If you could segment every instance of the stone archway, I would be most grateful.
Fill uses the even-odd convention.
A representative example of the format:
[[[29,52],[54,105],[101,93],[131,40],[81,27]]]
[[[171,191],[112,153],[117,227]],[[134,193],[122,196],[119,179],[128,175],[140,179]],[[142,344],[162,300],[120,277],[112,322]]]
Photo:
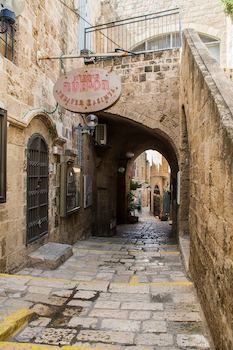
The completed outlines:
[[[96,226],[93,232],[99,235],[113,234],[116,227],[116,222],[125,222],[127,209],[126,190],[128,185],[127,172],[121,177],[117,169],[130,167],[129,161],[125,157],[125,153],[129,151],[135,153],[135,158],[144,151],[148,149],[154,149],[161,153],[167,160],[171,168],[171,178],[175,196],[177,183],[176,177],[179,168],[180,126],[179,92],[180,76],[180,53],[178,49],[159,52],[148,53],[132,56],[116,58],[97,63],[99,67],[116,73],[122,79],[122,94],[117,103],[104,112],[98,114],[99,122],[107,124],[108,136],[108,144],[104,147],[96,147],[96,163],[97,167],[95,203],[96,210],[95,217]]]
[[[159,151],[169,162],[171,169],[171,178],[173,189],[173,201],[174,211],[173,215],[174,221],[174,230],[176,230],[176,219],[177,215],[176,194],[177,173],[179,169],[179,153],[169,136],[160,130],[154,130],[144,126],[134,121],[119,116],[103,113],[99,115],[99,123],[106,124],[108,141],[107,145],[103,147],[99,146],[96,147],[96,164],[97,168],[96,187],[96,196],[95,200],[96,204],[96,221],[95,234],[100,235],[110,235],[115,233],[116,223],[124,223],[127,219],[127,194],[129,189],[130,175],[134,160],[143,152],[148,149],[153,149]],[[126,152],[132,152],[135,156],[131,159],[127,159]],[[122,167],[123,172],[119,171]]]

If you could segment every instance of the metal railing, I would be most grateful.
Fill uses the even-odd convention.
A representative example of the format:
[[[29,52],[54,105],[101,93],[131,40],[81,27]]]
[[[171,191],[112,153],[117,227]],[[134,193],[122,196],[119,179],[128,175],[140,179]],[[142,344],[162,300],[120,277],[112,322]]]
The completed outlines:
[[[95,53],[97,52],[106,53],[114,52],[118,50],[137,52],[154,51],[181,47],[181,25],[179,8],[174,8],[172,9],[166,10],[149,14],[125,19],[89,27],[85,28],[85,49]]]

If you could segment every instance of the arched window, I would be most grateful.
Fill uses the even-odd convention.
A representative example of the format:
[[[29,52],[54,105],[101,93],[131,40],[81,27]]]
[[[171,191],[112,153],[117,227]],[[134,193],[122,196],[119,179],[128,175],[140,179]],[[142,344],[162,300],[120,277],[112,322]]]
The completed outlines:
[[[219,63],[220,59],[220,40],[216,38],[205,34],[199,33],[200,38],[202,41],[207,47],[209,51],[213,58],[215,58]]]
[[[48,233],[48,181],[49,165],[48,148],[46,143],[42,136],[38,134],[34,134],[29,140],[28,144],[27,153],[27,243],[33,242],[38,239],[42,236]]]
[[[152,38],[147,40],[133,48],[132,51],[137,52],[152,51],[156,51],[169,49],[178,48],[181,46],[181,42],[180,33],[178,32],[173,32],[171,33],[165,33]],[[209,50],[211,55],[219,62],[220,60],[220,40],[217,38],[201,33],[199,33],[200,38],[205,45],[206,45]]]

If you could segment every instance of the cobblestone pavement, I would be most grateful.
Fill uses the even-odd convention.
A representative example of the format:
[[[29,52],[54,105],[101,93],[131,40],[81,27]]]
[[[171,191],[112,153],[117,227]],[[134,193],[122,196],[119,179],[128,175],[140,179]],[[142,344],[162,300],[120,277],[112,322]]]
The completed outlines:
[[[186,276],[175,239],[171,234],[171,226],[166,222],[161,222],[151,217],[147,218],[147,222],[142,220],[139,224],[120,226],[117,236],[110,238],[102,238],[92,237],[85,241],[78,242],[73,246],[74,255],[55,271],[44,271],[36,269],[27,268],[19,272],[18,276],[0,275],[0,314],[2,319],[14,311],[24,308],[33,308],[36,314],[28,326],[10,340],[15,342],[57,345],[80,345],[88,347],[93,347],[115,349],[149,350],[206,349],[212,349],[209,343],[200,308],[192,283]]]

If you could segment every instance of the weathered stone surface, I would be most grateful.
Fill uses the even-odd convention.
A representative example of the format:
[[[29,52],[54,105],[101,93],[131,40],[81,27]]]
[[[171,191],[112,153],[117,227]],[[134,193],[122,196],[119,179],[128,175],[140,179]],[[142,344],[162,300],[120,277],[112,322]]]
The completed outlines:
[[[140,328],[140,322],[138,321],[127,320],[113,319],[105,319],[107,320],[103,320],[101,324],[101,328],[106,329],[117,331],[136,332],[138,332]]]
[[[92,306],[92,302],[90,301],[86,301],[75,299],[72,300],[68,302],[70,303],[66,304],[69,306],[78,306],[83,307],[85,308],[90,307]]]
[[[155,345],[162,346],[168,346],[173,345],[174,341],[173,340],[173,335],[165,333],[166,334],[155,335],[157,334],[152,334],[146,333],[148,334],[139,334],[136,338],[136,344],[143,345],[152,345],[157,346]]]
[[[177,343],[179,347],[191,348],[202,349],[209,349],[210,347],[208,340],[202,335],[192,335],[180,334],[178,335],[177,336]]]
[[[124,310],[109,309],[96,309],[96,308],[92,310],[89,315],[92,317],[107,318],[122,319],[126,319],[128,316],[128,311]]]
[[[96,328],[98,319],[94,318],[86,317],[88,318],[80,317],[72,317],[68,324],[68,327],[76,327],[81,326],[83,328],[89,328],[91,329]]]
[[[144,321],[142,327],[142,331],[145,333],[166,333],[167,331],[167,326],[165,321],[159,321],[147,320],[149,321]]]
[[[45,327],[50,323],[51,319],[52,318],[43,317],[39,317],[39,318],[31,322],[30,323],[30,327]]]
[[[54,309],[51,307],[41,304],[37,304],[35,305],[34,305],[32,309],[33,309],[34,312],[40,316],[43,316],[47,317],[51,316],[54,312]]]
[[[121,306],[122,309],[131,310],[149,310],[153,311],[158,310],[163,310],[163,305],[160,303],[155,303],[131,302],[123,302]]]
[[[141,285],[139,286],[125,286],[124,291],[124,293],[137,294],[144,294],[149,293],[149,286],[145,285]],[[121,292],[123,285],[120,283],[111,283],[109,289],[111,292],[115,293],[119,293],[120,290]]]
[[[52,289],[53,288],[42,287],[36,286],[36,287],[34,286],[30,286],[28,289],[28,293],[33,294],[42,294],[49,295],[51,293]]]
[[[119,309],[120,307],[120,302],[114,301],[97,301],[94,306],[95,308],[108,309]]]
[[[88,300],[94,298],[97,294],[97,292],[93,291],[80,291],[76,292],[73,298]]]
[[[189,212],[189,226],[191,239],[190,244],[190,254],[189,267],[210,326],[216,347],[225,350],[233,346],[233,326],[229,321],[232,317],[232,310],[229,306],[229,302],[232,298],[231,286],[233,262],[232,257],[232,232],[233,226],[232,221],[233,203],[231,197],[233,182],[232,176],[233,138],[233,124],[232,120],[233,106],[232,82],[225,77],[220,67],[211,57],[200,41],[198,36],[193,30],[187,30],[184,34],[184,46],[181,69],[181,100],[184,105],[182,127],[187,126],[186,136],[188,141],[190,177],[189,182],[190,199]],[[185,207],[185,197],[182,198],[181,206]],[[187,165],[183,164],[184,170]]]
[[[113,344],[111,343],[128,344],[133,344],[134,342],[134,333],[128,332],[124,332],[104,331],[93,331],[95,330],[89,331],[83,330],[81,331],[80,331],[77,337],[77,340],[92,342],[98,342],[108,343]]]
[[[36,337],[42,332],[43,328],[39,326],[40,327],[26,327],[20,334],[15,336],[15,340],[18,342],[28,343],[32,341],[32,339]]]
[[[71,297],[72,293],[73,295],[73,290],[56,290],[58,291],[53,291],[52,290],[51,295],[56,297],[67,298]]]
[[[41,334],[35,339],[35,343],[42,343],[54,345],[69,345],[74,338],[77,333],[78,332],[73,329],[66,329],[60,328],[62,329],[49,328],[45,328],[47,329],[42,330]]]
[[[66,244],[62,244],[49,242],[38,249],[29,255],[31,265],[34,266],[46,269],[55,269],[63,263],[71,256],[73,255],[72,248],[72,246]]]
[[[44,65],[37,62],[37,45],[40,45],[42,55],[52,55],[58,52],[70,52],[70,45],[76,51],[78,50],[77,29],[79,25],[79,18],[71,11],[71,17],[67,13],[67,8],[60,2],[55,7],[54,2],[47,4],[42,0],[33,0],[25,3],[25,9],[17,20],[17,36],[14,47],[14,62],[6,58],[1,53],[0,64],[1,79],[0,96],[0,102],[1,108],[6,109],[8,116],[11,120],[11,126],[8,133],[7,158],[7,181],[8,189],[7,202],[2,204],[0,210],[0,271],[2,272],[19,269],[28,262],[28,254],[50,240],[54,242],[66,242],[72,244],[81,238],[88,237],[91,230],[90,207],[78,215],[73,215],[61,221],[59,216],[58,209],[54,202],[58,200],[56,189],[56,175],[55,167],[58,162],[53,152],[54,144],[58,152],[64,155],[67,149],[75,150],[72,145],[75,137],[72,133],[72,125],[81,123],[81,117],[77,114],[70,119],[70,112],[63,111],[61,116],[58,111],[50,115],[45,112],[54,110],[53,86],[60,74],[60,65],[54,61]],[[26,221],[27,183],[26,179],[27,157],[25,149],[31,136],[37,132],[45,139],[48,146],[50,167],[49,174],[49,183],[48,210],[49,232],[31,244],[26,244]],[[94,12],[90,14],[90,19],[95,23],[95,18],[100,16],[100,0],[90,4]],[[84,141],[85,154],[93,159],[88,143]],[[88,172],[93,173],[92,162],[87,165]],[[67,4],[72,6],[72,1],[68,0]],[[61,22],[63,27],[61,36]],[[70,64],[65,68],[70,69]]]
[[[136,310],[138,311],[131,311],[129,317],[129,319],[136,320],[146,320],[150,318],[151,316],[151,312],[149,311],[140,311]]]
[[[43,303],[51,305],[59,306],[63,305],[66,301],[66,298],[64,298],[53,296],[47,296],[43,294],[28,294],[24,296],[25,300],[30,301],[34,303]]]
[[[95,281],[97,282],[89,283],[83,282],[79,283],[79,288],[80,290],[97,291],[107,291],[107,290],[109,283],[104,281]]]
[[[15,308],[20,308],[23,303],[35,304],[33,308],[37,314],[36,318],[29,323],[29,328],[36,328],[31,332],[22,334],[22,340],[35,342],[35,338],[39,339],[41,345],[58,344],[62,341],[70,346],[76,345],[91,347],[109,347],[114,350],[122,350],[127,347],[138,350],[177,350],[177,336],[205,335],[203,324],[200,320],[200,305],[195,297],[194,288],[184,287],[182,282],[174,287],[172,281],[154,283],[149,281],[155,274],[148,274],[148,281],[141,284],[140,280],[146,273],[138,273],[134,275],[129,275],[129,267],[120,261],[129,257],[135,264],[142,263],[146,265],[157,264],[156,276],[174,276],[180,277],[184,275],[182,266],[172,266],[169,254],[164,254],[163,263],[160,263],[149,248],[158,241],[166,243],[170,234],[170,227],[168,223],[162,223],[153,218],[149,217],[150,223],[143,222],[133,226],[132,231],[128,227],[119,232],[117,237],[109,238],[92,238],[79,244],[75,245],[74,256],[54,272],[58,277],[60,272],[65,275],[71,271],[81,271],[81,276],[97,275],[103,268],[114,268],[116,276],[120,278],[125,276],[130,277],[127,283],[117,283],[118,292],[89,290],[97,281],[85,282],[85,289],[80,290],[77,282],[71,282],[63,280],[38,278],[42,274],[42,270],[34,270],[35,275],[34,279],[27,278],[25,282],[23,277],[13,276],[2,279],[6,286],[13,285],[15,280],[20,279],[16,285],[26,287],[26,293],[21,296],[15,297],[15,290],[8,294],[0,300],[0,313],[12,313]],[[127,287],[138,289],[142,287],[149,287],[148,293],[125,293]],[[169,251],[173,247],[163,245],[163,251]],[[101,282],[99,287],[104,289],[109,285]],[[109,247],[107,259],[105,254],[100,254]],[[38,334],[31,338],[36,329],[40,330]],[[38,288],[39,293],[29,293],[27,289],[33,292]],[[67,334],[62,332],[62,330],[68,330]],[[70,328],[77,333],[69,332]],[[89,254],[83,254],[84,249]],[[112,244],[115,249],[111,251]],[[19,338],[22,332],[18,334]]]

